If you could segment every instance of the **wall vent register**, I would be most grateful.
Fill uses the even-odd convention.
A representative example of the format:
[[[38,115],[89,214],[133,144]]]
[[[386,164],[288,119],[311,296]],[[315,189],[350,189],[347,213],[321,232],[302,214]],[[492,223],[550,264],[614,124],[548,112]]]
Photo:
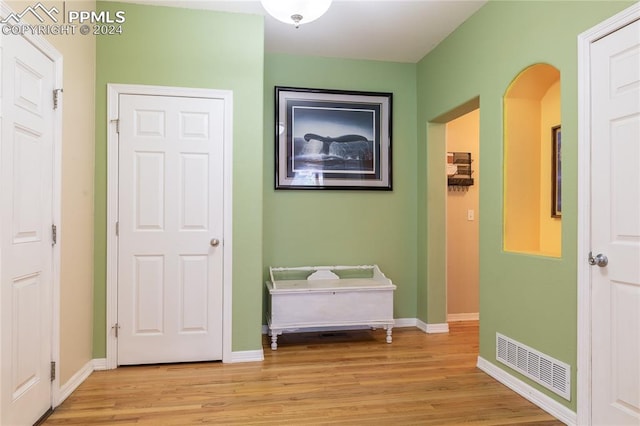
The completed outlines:
[[[498,333],[496,333],[496,360],[519,372],[569,401],[571,398],[570,373],[570,366],[567,364],[533,349],[523,344]]]

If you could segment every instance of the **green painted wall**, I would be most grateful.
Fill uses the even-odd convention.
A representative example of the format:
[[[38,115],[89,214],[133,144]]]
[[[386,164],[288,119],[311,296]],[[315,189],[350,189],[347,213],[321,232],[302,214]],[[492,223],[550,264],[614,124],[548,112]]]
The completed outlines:
[[[124,10],[126,14],[123,35],[97,37],[95,188],[95,206],[94,341],[93,356],[98,359],[106,356],[106,181],[106,83],[139,84],[233,90],[233,137],[234,141],[233,188],[233,320],[232,351],[261,349],[262,216],[263,64],[263,17],[257,16],[98,1],[97,10]]]
[[[418,199],[419,225],[426,216],[437,221],[444,207],[438,194],[427,200],[425,188],[432,188],[428,168],[440,168],[444,159],[429,154],[443,152],[440,148],[429,146],[443,144],[444,136],[438,131],[427,131],[428,123],[476,96],[480,98],[480,156],[483,163],[480,190],[480,355],[489,362],[495,362],[495,333],[499,332],[572,365],[572,401],[568,402],[536,385],[541,390],[575,411],[577,331],[577,74],[577,35],[632,4],[631,2],[604,1],[507,2],[490,1],[418,64],[418,153],[420,166]],[[502,97],[513,78],[525,68],[535,63],[549,63],[561,71],[563,146],[563,199],[562,258],[554,258],[508,253],[502,251],[503,155],[503,120]],[[437,226],[429,227],[422,225],[419,229],[419,265],[424,257],[441,249],[445,242]],[[419,282],[427,287],[418,289],[421,304],[425,302],[424,294],[442,294],[442,282],[429,277],[430,271],[420,269]],[[436,302],[429,298],[429,307]]]
[[[263,259],[265,280],[270,266],[332,265],[337,264],[352,265],[377,263],[381,269],[398,287],[395,296],[395,318],[416,318],[416,225],[417,164],[415,159],[416,145],[416,65],[412,64],[268,54],[265,59],[264,110],[264,222]],[[274,190],[274,86],[389,92],[393,93],[392,165],[393,179],[393,191],[350,191]]]
[[[97,38],[95,292],[94,357],[105,357],[106,177],[106,83],[146,84],[230,89],[234,91],[234,226],[233,351],[260,349],[263,283],[270,265],[347,264],[377,263],[398,287],[395,305],[396,318],[418,318],[428,323],[446,322],[445,228],[444,125],[451,110],[480,101],[480,156],[483,162],[480,196],[480,265],[481,357],[494,363],[495,332],[500,332],[572,365],[573,400],[568,402],[532,384],[575,411],[576,325],[577,155],[577,35],[633,3],[615,1],[491,1],[417,64],[408,64],[273,54],[263,55],[263,25],[261,17],[104,2],[97,3],[100,10],[126,10],[125,35]],[[335,89],[393,92],[393,191],[274,191],[274,113],[273,90],[275,85]],[[563,133],[563,204],[562,257],[558,259],[502,252],[502,97],[512,79],[524,68],[538,62],[548,63],[561,70]]]

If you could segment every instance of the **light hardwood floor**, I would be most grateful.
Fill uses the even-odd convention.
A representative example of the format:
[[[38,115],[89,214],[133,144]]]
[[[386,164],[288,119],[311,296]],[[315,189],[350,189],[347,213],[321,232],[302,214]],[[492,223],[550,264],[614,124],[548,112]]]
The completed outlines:
[[[384,330],[281,335],[277,351],[271,351],[265,336],[264,345],[265,361],[236,364],[202,363],[122,367],[115,370],[95,372],[48,418],[44,425],[123,425],[136,424],[159,425],[245,425],[262,424],[285,425],[335,424],[344,425],[451,425],[462,424],[489,425],[562,425],[557,420],[476,368],[478,349],[478,322],[451,323],[449,334],[426,334],[415,328],[394,328],[393,344],[386,344]]]

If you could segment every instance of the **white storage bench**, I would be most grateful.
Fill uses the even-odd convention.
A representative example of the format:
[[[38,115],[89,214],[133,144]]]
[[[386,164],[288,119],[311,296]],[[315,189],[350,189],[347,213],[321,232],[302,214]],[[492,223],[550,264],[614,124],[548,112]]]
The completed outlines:
[[[380,270],[377,265],[365,266],[331,266],[284,268],[270,268],[270,280],[265,283],[269,293],[267,322],[271,339],[271,350],[277,350],[277,337],[284,332],[289,332],[312,328],[331,327],[368,326],[372,328],[382,328],[386,330],[386,343],[392,343],[392,329],[394,324],[393,307],[393,295],[396,287]]]

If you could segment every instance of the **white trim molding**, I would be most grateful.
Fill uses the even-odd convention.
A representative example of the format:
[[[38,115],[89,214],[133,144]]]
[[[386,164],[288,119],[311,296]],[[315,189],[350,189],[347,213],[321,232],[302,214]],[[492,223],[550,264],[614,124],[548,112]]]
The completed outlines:
[[[232,352],[231,363],[257,362],[264,361],[264,352],[261,348],[260,350],[240,351],[236,351]]]
[[[90,360],[78,371],[63,385],[61,386],[59,391],[57,405],[61,404],[65,400],[92,374],[95,369],[95,360]]]
[[[479,356],[478,358],[477,367],[484,372],[523,397],[550,414],[567,425],[578,425],[577,420],[576,413],[572,411],[552,398],[513,376]]]
[[[592,302],[590,274],[590,267],[586,261],[590,248],[590,213],[591,205],[590,192],[591,170],[590,156],[591,136],[591,94],[590,90],[591,76],[591,44],[605,36],[635,21],[640,19],[640,1],[579,35],[577,40],[578,54],[578,220],[577,275],[578,295],[577,308],[578,312],[577,325],[578,340],[577,355],[577,423],[581,425],[590,425],[592,408],[591,385],[592,378],[591,373],[591,319],[592,315],[591,306]]]
[[[449,327],[448,323],[441,323],[429,324],[422,321],[418,319],[416,325],[419,329],[428,334],[449,333]]]
[[[97,358],[92,360],[93,366],[94,371],[103,371],[108,369],[107,366],[107,362],[106,358]]]
[[[233,230],[232,223],[233,213],[232,186],[233,166],[233,91],[227,90],[119,84],[107,84],[107,233],[106,304],[106,369],[117,368],[117,341],[113,328],[117,321],[117,263],[118,245],[115,230],[118,217],[118,146],[117,121],[119,117],[119,96],[124,94],[219,99],[224,99],[224,137],[223,212],[224,222],[222,239],[224,243],[223,278],[223,323],[222,362],[233,362],[232,343],[232,276]]]
[[[397,318],[393,321],[395,321],[394,328],[413,327],[417,327],[417,322],[418,322],[417,318]]]

